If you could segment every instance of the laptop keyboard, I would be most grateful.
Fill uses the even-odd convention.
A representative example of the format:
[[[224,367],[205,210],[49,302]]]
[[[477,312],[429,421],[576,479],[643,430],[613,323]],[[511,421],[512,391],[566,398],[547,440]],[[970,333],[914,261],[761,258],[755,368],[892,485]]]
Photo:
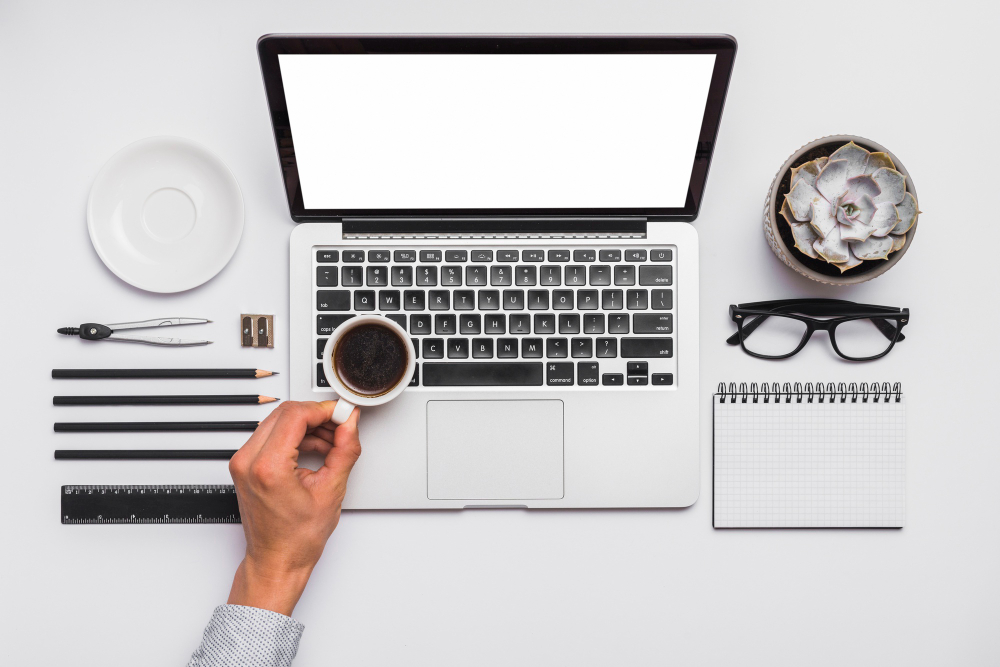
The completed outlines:
[[[315,359],[321,359],[327,338],[338,325],[358,314],[381,314],[393,320],[410,333],[418,359],[410,387],[530,386],[655,388],[675,385],[675,247],[616,246],[568,249],[502,248],[399,249],[390,247],[315,248]],[[321,361],[316,361],[314,386],[328,387]]]

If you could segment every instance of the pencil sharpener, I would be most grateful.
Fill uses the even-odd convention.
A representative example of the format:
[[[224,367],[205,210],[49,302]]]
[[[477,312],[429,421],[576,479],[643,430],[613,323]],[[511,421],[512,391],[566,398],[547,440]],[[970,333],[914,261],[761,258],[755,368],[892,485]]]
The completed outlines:
[[[241,347],[261,347],[274,348],[274,334],[273,315],[253,314],[241,314]]]

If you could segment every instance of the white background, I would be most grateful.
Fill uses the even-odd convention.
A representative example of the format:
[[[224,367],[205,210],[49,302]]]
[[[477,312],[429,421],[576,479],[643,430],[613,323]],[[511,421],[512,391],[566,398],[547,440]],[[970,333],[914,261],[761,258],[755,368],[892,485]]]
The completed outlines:
[[[194,649],[214,606],[225,601],[244,544],[239,526],[61,526],[58,519],[61,483],[225,482],[223,463],[54,462],[54,448],[98,446],[113,439],[52,434],[52,421],[110,417],[116,412],[50,407],[53,393],[151,390],[152,384],[57,383],[48,378],[53,366],[259,365],[287,372],[287,238],[291,231],[253,45],[263,33],[287,31],[403,31],[729,32],[741,45],[698,228],[702,246],[702,498],[691,509],[674,511],[542,511],[370,512],[346,514],[295,613],[307,626],[296,665],[649,665],[994,665],[1000,658],[1000,537],[1000,470],[996,258],[1000,235],[990,197],[996,188],[998,90],[983,74],[996,70],[996,9],[960,2],[841,2],[836,8],[806,3],[507,0],[503,2],[296,2],[49,3],[36,1],[0,4],[0,128],[0,189],[3,378],[0,405],[6,427],[0,469],[0,639],[6,664],[181,665]],[[728,381],[902,381],[908,397],[908,522],[903,530],[718,531],[711,528],[711,389]],[[247,200],[246,230],[234,259],[217,279],[187,294],[157,297],[129,288],[103,267],[88,242],[84,212],[89,186],[104,161],[132,140],[159,134],[183,135],[214,149],[233,168]],[[759,215],[773,173],[793,150],[817,136],[853,132],[890,146],[914,177],[923,213],[912,249],[889,273],[857,288],[836,289],[809,282],[779,263],[765,244]],[[811,294],[911,308],[907,339],[880,362],[853,365],[836,360],[821,336],[792,361],[769,364],[727,346],[729,303]],[[189,330],[218,343],[184,352],[58,338],[54,328],[90,320],[139,319],[177,314],[217,320]],[[276,350],[242,350],[237,345],[238,314],[275,313],[278,326]],[[113,438],[114,446],[236,447],[240,434]],[[218,391],[257,390],[287,397],[287,375],[250,384],[219,382]],[[133,419],[209,417],[211,408],[136,410]],[[204,391],[202,383],[180,382],[157,391]],[[265,408],[233,407],[225,417],[259,416]]]
[[[279,58],[305,206],[312,209],[393,208],[569,208],[684,207],[715,59],[713,54],[488,54],[320,55],[282,54]]]

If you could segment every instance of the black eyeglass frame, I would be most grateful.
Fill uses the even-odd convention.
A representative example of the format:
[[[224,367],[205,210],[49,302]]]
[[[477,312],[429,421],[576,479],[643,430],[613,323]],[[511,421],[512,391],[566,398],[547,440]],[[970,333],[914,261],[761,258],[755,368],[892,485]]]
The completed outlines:
[[[739,344],[748,355],[764,359],[784,359],[793,356],[803,349],[815,331],[827,331],[834,350],[840,357],[850,361],[868,361],[880,358],[889,353],[896,343],[906,339],[901,330],[909,321],[909,308],[898,308],[856,303],[844,300],[813,298],[776,300],[730,305],[729,311],[730,317],[737,326],[737,332],[728,338],[726,342],[731,345]],[[801,321],[806,324],[806,331],[795,350],[783,355],[767,355],[755,352],[747,348],[744,341],[770,316],[781,316]],[[836,341],[836,329],[841,323],[868,318],[889,341],[888,347],[879,354],[866,357],[853,357],[842,352]],[[747,316],[758,316],[747,325]],[[896,322],[895,328],[884,320],[892,320]],[[819,319],[815,316],[826,316],[830,319]],[[800,314],[804,311],[810,315]]]

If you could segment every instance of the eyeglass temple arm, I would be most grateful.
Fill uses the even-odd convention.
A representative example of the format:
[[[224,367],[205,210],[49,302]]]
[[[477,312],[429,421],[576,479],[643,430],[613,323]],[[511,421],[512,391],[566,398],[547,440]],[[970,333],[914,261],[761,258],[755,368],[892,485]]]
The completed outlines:
[[[748,323],[745,322],[742,327],[743,338],[745,339],[769,317],[769,315],[759,315],[752,321]],[[738,331],[728,338],[726,342],[731,345],[737,345],[740,341],[740,331],[738,328]]]

